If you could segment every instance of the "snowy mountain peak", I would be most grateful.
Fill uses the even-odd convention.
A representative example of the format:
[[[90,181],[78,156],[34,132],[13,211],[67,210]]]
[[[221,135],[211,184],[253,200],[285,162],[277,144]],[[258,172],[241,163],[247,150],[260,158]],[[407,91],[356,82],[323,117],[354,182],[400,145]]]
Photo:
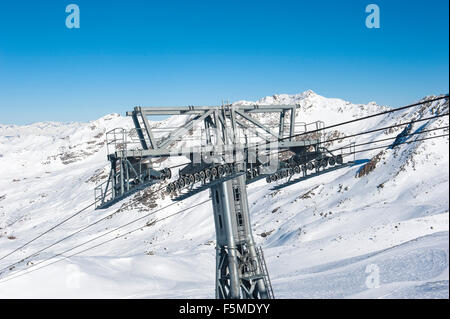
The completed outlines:
[[[113,113],[106,115],[98,119],[98,121],[103,121],[103,122],[112,120],[113,119],[120,118],[121,116],[120,114],[116,113]]]
[[[340,107],[342,112],[344,107],[348,112],[357,107],[365,107],[369,113],[386,109],[386,107],[380,106],[374,102],[370,102],[367,104],[356,104],[337,98],[327,98],[318,94],[311,90],[309,90],[296,94],[277,94],[264,97],[256,101],[251,101],[241,100],[232,104],[235,105],[252,105],[256,104],[263,105],[298,105],[302,108],[305,109],[313,107],[322,109],[333,109],[337,112]]]
[[[294,104],[298,104],[301,100],[315,98],[320,96],[311,90],[308,90],[301,93],[295,94],[275,94],[271,96],[267,96],[256,101],[250,101],[242,100],[234,102],[233,105],[249,105],[253,104],[268,105],[277,105],[288,104],[286,105]]]

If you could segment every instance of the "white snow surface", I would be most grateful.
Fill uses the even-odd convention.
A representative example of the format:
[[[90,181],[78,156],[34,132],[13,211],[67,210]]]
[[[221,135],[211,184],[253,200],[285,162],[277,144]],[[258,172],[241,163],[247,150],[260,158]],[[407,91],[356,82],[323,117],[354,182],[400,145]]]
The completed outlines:
[[[263,249],[276,298],[449,298],[449,138],[443,137],[402,145],[394,149],[375,150],[356,154],[356,160],[369,160],[379,154],[379,160],[374,170],[361,177],[357,177],[362,163],[300,182],[278,190],[263,180],[249,185],[248,192],[254,238]],[[152,221],[163,218],[209,198],[209,192],[205,191],[64,255],[69,255],[136,228],[143,227],[139,231],[41,269],[35,270],[45,264],[33,265],[137,218],[172,203],[171,199],[159,194],[142,202],[142,196],[161,186],[154,186],[104,210],[87,210],[11,255],[0,261],[0,298],[214,298],[215,270],[215,234],[211,203],[207,203],[151,225]],[[106,179],[109,167],[104,133],[116,127],[133,128],[132,119],[115,114],[111,114],[89,123],[37,123],[25,126],[0,125],[0,258],[93,202],[93,190],[96,184]],[[311,91],[293,95],[284,94],[267,97],[255,102],[240,101],[233,104],[298,104],[297,120],[308,123],[321,120],[330,125],[390,109],[373,102],[363,105],[323,97]],[[439,101],[331,129],[327,136],[347,135],[448,112],[448,103]],[[8,266],[93,222],[115,212],[111,217],[9,269]],[[399,128],[356,137],[349,140],[359,143],[397,136],[403,129]],[[448,115],[440,118],[414,124],[413,131],[448,126]],[[160,127],[181,125],[182,119],[174,117],[152,124]],[[169,158],[160,165],[166,167],[186,162],[184,158]],[[447,129],[414,136],[410,140],[449,133]],[[380,285],[369,285],[376,274]],[[388,140],[369,147],[388,145]],[[350,141],[328,145],[335,148]],[[132,208],[119,209],[134,201]],[[30,273],[18,272],[29,268]]]

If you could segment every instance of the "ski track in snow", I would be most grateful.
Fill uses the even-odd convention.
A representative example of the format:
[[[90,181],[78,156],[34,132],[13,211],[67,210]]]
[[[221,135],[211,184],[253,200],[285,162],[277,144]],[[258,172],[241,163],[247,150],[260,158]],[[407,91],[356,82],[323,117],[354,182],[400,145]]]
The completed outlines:
[[[253,232],[256,244],[263,247],[276,298],[449,298],[449,168],[448,137],[401,145],[383,153],[375,169],[365,176],[355,177],[364,163],[345,168],[276,190],[276,184],[266,184],[263,180],[249,185],[248,190]],[[207,203],[153,225],[145,225],[209,198],[209,192],[203,192],[69,253],[76,252],[140,226],[142,230],[56,264],[0,284],[0,298],[214,298],[215,262],[215,235],[211,203]],[[0,258],[92,202],[94,186],[105,179],[110,165],[106,159],[105,132],[117,127],[133,128],[131,119],[113,113],[91,123],[37,123],[25,126],[0,125]],[[119,210],[120,206],[138,200],[139,192],[105,210],[88,210],[0,262],[1,269],[101,218],[116,212],[112,217],[30,259],[31,263],[36,263],[150,212],[150,208],[138,203],[131,209]],[[255,103],[264,104],[299,104],[297,119],[308,124],[320,119],[329,125],[380,112],[389,108],[373,103],[358,105],[338,99],[329,99],[308,91],[297,95],[282,94],[264,98]],[[380,117],[336,128],[327,133],[346,135],[447,112],[449,104],[439,101]],[[403,128],[360,136],[349,140],[361,143],[398,135]],[[412,131],[448,125],[448,116],[415,124]],[[366,270],[374,265],[379,269],[379,287],[369,289],[365,283],[370,274]],[[187,118],[173,117],[160,122],[150,122],[156,127],[181,125]],[[370,160],[382,150],[356,154],[358,160]],[[27,267],[28,260],[10,270],[2,271],[1,278]],[[171,158],[163,162],[164,167],[185,163],[184,158]],[[157,207],[163,207],[171,203],[170,199],[158,194]],[[442,130],[410,139],[443,134]],[[332,149],[348,143],[347,141],[328,146]],[[264,117],[261,121],[276,121],[275,117]],[[256,102],[239,101],[234,104],[252,104]],[[390,144],[383,141],[376,146]],[[146,192],[157,189],[158,184]]]

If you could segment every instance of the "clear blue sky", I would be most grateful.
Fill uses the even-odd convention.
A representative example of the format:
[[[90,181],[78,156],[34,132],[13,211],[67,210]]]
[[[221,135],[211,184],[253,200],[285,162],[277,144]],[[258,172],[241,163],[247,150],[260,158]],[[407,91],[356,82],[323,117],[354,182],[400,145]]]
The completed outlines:
[[[123,114],[137,105],[217,105],[223,100],[255,99],[278,93],[298,93],[309,89],[328,97],[337,97],[360,103],[375,101],[380,104],[395,106],[409,103],[429,94],[449,93],[449,7],[447,0],[408,1],[404,0],[304,1],[265,0],[149,1],[100,1],[90,0],[26,1],[0,1],[0,124],[23,124],[39,121],[88,121],[115,112]],[[81,29],[67,29],[65,7],[72,2],[80,6]],[[367,29],[365,7],[371,3],[377,4],[381,11],[381,29]]]

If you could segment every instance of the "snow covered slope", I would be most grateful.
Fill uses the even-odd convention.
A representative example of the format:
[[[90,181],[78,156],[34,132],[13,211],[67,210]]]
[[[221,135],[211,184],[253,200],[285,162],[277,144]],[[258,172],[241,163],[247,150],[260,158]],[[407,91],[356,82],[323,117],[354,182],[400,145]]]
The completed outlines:
[[[248,190],[253,230],[257,244],[263,247],[276,298],[449,298],[449,164],[448,137],[401,145],[393,149],[379,149],[357,154],[359,164],[279,189],[275,185],[260,181],[249,185]],[[72,251],[68,255],[138,227],[142,230],[29,274],[0,283],[0,298],[108,298],[214,298],[215,240],[212,210],[210,202],[155,223],[151,223],[209,198],[208,192],[204,192],[149,216],[139,222]],[[132,128],[132,119],[112,114],[90,123],[38,123],[27,126],[0,126],[0,258],[79,210],[92,203],[94,186],[107,178],[108,163],[106,159],[105,132],[117,127]],[[60,243],[11,269],[0,271],[3,278],[61,252],[171,203],[169,198],[151,194],[152,188],[139,193],[105,210],[87,210],[19,251],[0,261],[0,270],[97,220],[114,213],[111,217]],[[377,104],[357,105],[338,99],[329,99],[308,91],[297,95],[275,95],[256,102],[260,104],[299,104],[297,120],[308,123],[321,120],[328,125],[380,112],[389,108]],[[438,101],[388,115],[336,128],[327,133],[329,137],[342,136],[448,112],[448,103]],[[351,140],[361,143],[397,136],[403,127],[361,136]],[[448,116],[415,124],[411,131],[426,130],[448,125]],[[410,140],[448,133],[448,129],[414,136]],[[180,158],[166,160],[161,166],[170,166],[186,161]],[[154,125],[175,125],[180,119],[170,118]],[[381,142],[370,147],[387,145],[391,142]],[[234,104],[251,104],[255,102],[239,101]],[[135,203],[130,207],[119,209],[130,202]],[[341,143],[336,143],[329,148],[339,147]]]

